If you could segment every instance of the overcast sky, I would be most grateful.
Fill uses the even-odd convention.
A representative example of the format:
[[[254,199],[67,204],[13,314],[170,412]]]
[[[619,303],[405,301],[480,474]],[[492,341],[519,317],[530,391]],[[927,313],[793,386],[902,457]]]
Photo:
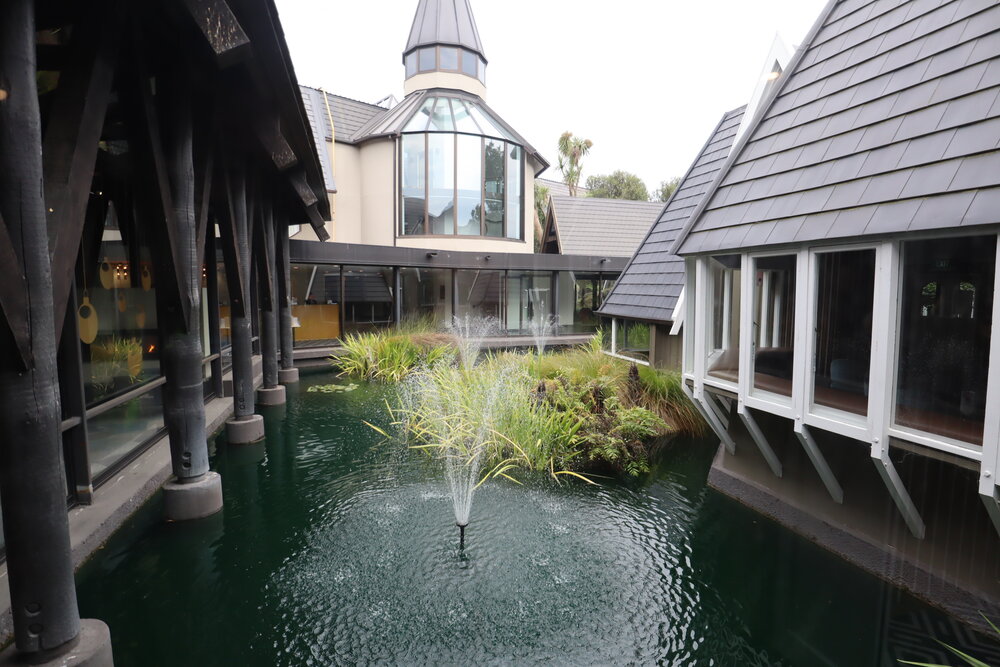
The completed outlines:
[[[791,50],[801,42],[825,4],[822,0],[471,0],[489,64],[487,71],[488,103],[553,164],[543,177],[561,181],[556,162],[558,137],[566,130],[595,142],[583,176],[623,169],[638,174],[652,191],[662,180],[683,175],[723,113],[748,102],[777,33]],[[315,0],[276,0],[300,83],[371,103],[391,94],[401,100],[404,76],[401,59],[418,0],[319,1]]]

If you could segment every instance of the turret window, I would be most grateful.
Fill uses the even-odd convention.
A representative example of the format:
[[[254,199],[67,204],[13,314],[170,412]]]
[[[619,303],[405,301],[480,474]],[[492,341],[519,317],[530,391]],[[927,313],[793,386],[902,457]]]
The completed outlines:
[[[485,76],[486,62],[475,52],[457,47],[445,46],[431,46],[415,50],[407,54],[404,59],[407,79],[416,75],[435,71],[459,73],[475,78],[485,84]]]

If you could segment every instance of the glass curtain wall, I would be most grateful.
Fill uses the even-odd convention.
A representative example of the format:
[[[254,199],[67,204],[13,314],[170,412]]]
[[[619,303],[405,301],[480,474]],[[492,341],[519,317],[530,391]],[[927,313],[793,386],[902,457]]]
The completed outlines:
[[[409,235],[425,234],[426,201],[426,145],[427,135],[423,134],[402,136],[402,235]]]
[[[371,331],[388,327],[394,324],[393,313],[394,296],[393,277],[392,267],[377,267],[345,266],[343,273],[344,297],[344,329],[346,334]],[[337,279],[329,275],[324,278],[327,284],[325,288],[328,294],[332,293],[338,284]]]
[[[79,301],[77,311],[83,368],[84,387],[89,421],[89,454],[92,475],[95,479],[163,429],[161,392],[152,386],[160,379],[159,348],[156,302],[156,280],[151,259],[150,243],[144,226],[137,223],[130,201],[124,199],[94,202],[86,224],[78,259],[76,281]],[[150,391],[136,395],[123,404],[118,399],[141,389],[150,384]]]
[[[290,305],[292,316],[295,347],[328,346],[341,338],[340,265],[293,264],[291,268]]]
[[[817,309],[815,315],[814,404],[860,415],[868,415],[868,385],[871,359],[875,269],[876,254],[874,249],[852,251],[822,253],[817,255]]]
[[[400,272],[401,292],[401,310],[403,321],[421,320],[435,329],[441,329],[452,321],[452,269],[401,268]]]
[[[552,272],[516,271],[509,271],[507,277],[507,286],[506,327],[509,332],[527,335],[551,319],[554,314],[554,300],[552,296]]]
[[[224,369],[231,367],[232,363],[232,337],[231,304],[224,262],[220,257],[216,263],[218,294],[219,322],[220,326],[220,346]]]
[[[710,303],[707,313],[708,319],[706,332],[708,337],[706,366],[708,375],[730,382],[737,382],[739,377],[739,342],[741,322],[741,257],[737,255],[710,257],[708,271]]]
[[[595,314],[602,304],[613,282],[606,276],[599,273],[578,273],[567,271],[558,272],[559,297],[558,312],[561,333],[594,333],[599,327],[599,319]]]
[[[903,243],[903,276],[901,285],[895,422],[899,425],[978,445],[982,445],[992,326],[997,236],[982,236],[953,239],[936,239]]]
[[[796,255],[755,258],[754,264],[753,347],[753,385],[756,389],[791,397],[792,387],[794,348]]]
[[[458,291],[456,301],[457,305],[456,316],[462,318],[467,317],[495,318],[498,322],[502,322],[505,297],[504,291],[505,287],[504,271],[457,270],[456,275],[456,282]]]

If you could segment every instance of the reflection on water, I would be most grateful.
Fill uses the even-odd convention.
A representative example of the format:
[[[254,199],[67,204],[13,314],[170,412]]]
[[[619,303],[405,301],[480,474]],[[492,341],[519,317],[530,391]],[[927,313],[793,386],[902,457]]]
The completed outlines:
[[[464,552],[460,550],[442,471],[411,453],[387,447],[360,420],[378,417],[379,396],[371,387],[344,394],[309,394],[307,384],[332,381],[325,375],[309,378],[291,394],[287,412],[267,415],[267,442],[256,448],[232,448],[219,441],[215,465],[224,478],[225,514],[194,525],[161,525],[157,501],[146,507],[82,570],[78,578],[82,613],[110,623],[118,665],[497,664],[551,662],[560,664],[891,665],[897,657],[927,659],[935,654],[927,633],[957,642],[969,641],[943,616],[704,486],[714,447],[705,442],[677,441],[668,446],[656,470],[642,483],[609,483],[598,489],[529,479],[524,486],[493,484],[478,491]]]

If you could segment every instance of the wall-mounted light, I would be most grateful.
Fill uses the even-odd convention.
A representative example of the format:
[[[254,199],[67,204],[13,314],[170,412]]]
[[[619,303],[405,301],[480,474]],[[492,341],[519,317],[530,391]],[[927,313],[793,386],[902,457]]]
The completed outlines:
[[[426,258],[432,258],[437,256],[439,254],[436,252],[427,252],[426,256],[428,257]]]
[[[601,260],[600,258],[600,263],[603,264],[609,261],[609,258],[602,258]]]
[[[491,255],[488,255],[484,256],[484,258],[485,261],[490,261],[490,260],[492,256]]]

